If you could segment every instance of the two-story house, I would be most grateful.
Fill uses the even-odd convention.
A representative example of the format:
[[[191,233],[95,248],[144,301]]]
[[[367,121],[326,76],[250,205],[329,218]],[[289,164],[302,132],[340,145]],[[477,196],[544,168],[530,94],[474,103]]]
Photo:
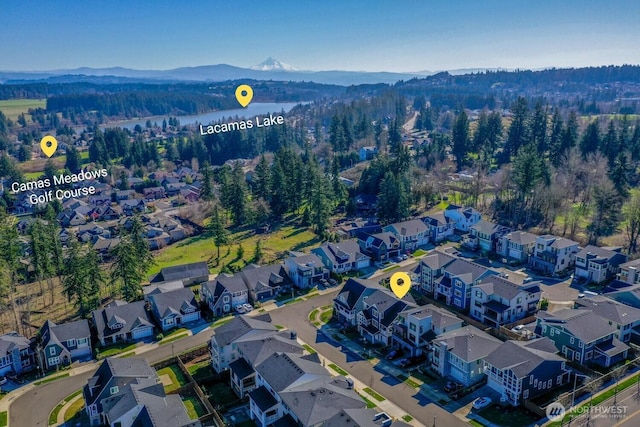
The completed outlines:
[[[219,373],[229,369],[229,364],[240,357],[237,350],[236,342],[244,337],[249,337],[256,338],[262,336],[266,337],[271,335],[279,330],[271,323],[270,315],[264,313],[263,315],[254,317],[242,316],[235,317],[229,322],[214,329],[209,346],[211,355],[212,366],[215,371]]]
[[[401,245],[399,240],[392,232],[380,232],[382,233],[368,234],[364,233],[359,237],[358,242],[362,252],[368,256],[373,260],[379,262],[383,262],[396,257],[400,254]]]
[[[484,279],[490,276],[499,274],[498,272],[484,267],[480,265],[464,259],[456,259],[444,268],[444,273],[437,281],[434,287],[434,298],[441,300],[452,306],[465,311],[469,309],[473,286],[477,285]]]
[[[437,250],[420,259],[420,282],[421,290],[429,295],[433,295],[437,282],[444,274],[444,269],[458,258],[447,253]]]
[[[185,286],[202,283],[209,280],[209,270],[206,262],[198,262],[194,263],[184,264],[161,268],[159,274],[153,278],[152,282],[169,281],[174,281],[181,280]]]
[[[417,356],[422,355],[430,341],[437,336],[462,327],[463,321],[449,312],[434,305],[429,304],[427,305],[408,309],[400,312],[394,325],[392,340],[392,347],[402,348],[407,355],[412,356]]]
[[[349,278],[333,301],[334,311],[334,315],[340,323],[350,326],[357,326],[357,314],[363,310],[364,306],[364,298],[370,295],[377,290],[382,289],[377,283],[365,279]]]
[[[343,377],[333,378],[319,362],[318,354],[304,355],[276,352],[256,366],[256,389],[249,394],[250,408],[250,416],[259,427],[267,427],[284,418],[292,425],[313,426],[327,425],[326,422],[345,409],[361,409],[365,406],[363,401],[352,388],[352,384]]]
[[[570,371],[566,366],[566,360],[558,355],[553,342],[547,338],[542,338],[524,342],[509,340],[505,342],[484,358],[484,369],[488,380],[487,385],[501,395],[502,400],[517,407],[525,400],[531,399],[567,384],[570,380]]]
[[[473,250],[479,250],[484,253],[488,253],[495,252],[497,243],[500,238],[511,231],[509,228],[489,221],[481,220],[469,228],[469,235],[464,237],[464,244]]]
[[[601,317],[590,310],[563,309],[552,313],[539,311],[536,329],[536,334],[550,338],[564,357],[582,364],[592,363],[607,367],[625,359],[630,348],[618,339],[618,332],[615,324]]]
[[[618,340],[624,342],[629,342],[633,335],[640,335],[640,309],[620,303],[611,299],[599,295],[586,298],[581,298],[576,300],[576,308],[589,310],[616,326]]]
[[[214,316],[221,316],[232,312],[237,306],[245,304],[249,302],[249,291],[243,279],[240,274],[230,275],[226,273],[222,273],[217,276],[215,280],[209,281],[202,284],[200,293],[201,297],[201,301],[208,305]]]
[[[88,381],[82,390],[85,404],[85,410],[90,420],[90,426],[103,425],[115,426],[184,427],[201,427],[200,421],[190,419],[179,395],[175,394],[166,395],[162,384],[155,370],[151,368],[145,359],[131,358],[106,358],[95,373]]]
[[[352,271],[357,271],[370,266],[370,258],[361,252],[357,240],[345,240],[338,243],[333,243],[329,242],[323,243],[320,247],[312,249],[311,252],[317,255],[331,272],[340,274]]]
[[[306,289],[311,288],[317,284],[320,280],[329,278],[329,270],[324,265],[319,257],[314,254],[305,254],[297,252],[290,252],[290,256],[284,260],[286,272],[295,287],[302,289]]]
[[[33,370],[35,367],[35,354],[32,348],[30,340],[14,331],[4,334],[0,336],[0,375],[4,375],[10,372],[19,374]]]
[[[178,327],[199,320],[201,315],[198,303],[193,292],[190,288],[182,288],[163,292],[160,288],[155,291],[146,295],[145,297],[149,303],[152,316],[163,332],[173,328]]]
[[[496,245],[496,253],[507,260],[507,262],[516,264],[527,263],[530,257],[533,253],[536,241],[536,235],[527,232],[519,231],[513,231],[499,238]]]
[[[39,341],[42,352],[43,369],[47,370],[62,366],[70,365],[74,361],[92,356],[91,335],[88,322],[86,319],[76,321],[58,325],[48,319],[39,332]]]
[[[618,280],[626,283],[632,285],[640,284],[640,258],[638,259],[626,262],[620,265],[620,271],[618,275]]]
[[[400,241],[400,247],[403,252],[412,251],[423,245],[427,244],[429,239],[429,231],[427,226],[422,220],[409,220],[384,226],[382,231],[391,233]]]
[[[574,267],[576,256],[579,250],[579,244],[571,240],[551,235],[537,236],[533,255],[529,258],[529,265],[534,269],[550,275],[556,275]]]
[[[248,335],[240,338],[234,342],[236,350],[238,354],[238,359],[229,364],[231,382],[231,386],[234,391],[240,398],[244,398],[245,396],[256,388],[256,374],[255,367],[272,355],[277,352],[293,354],[302,354],[306,351],[297,341],[295,331],[279,331],[268,334],[260,334],[257,336]]]
[[[428,228],[429,238],[431,242],[435,244],[445,240],[454,233],[455,223],[451,218],[446,216],[443,212],[439,212],[426,216],[423,220]]]
[[[621,264],[627,262],[628,256],[620,252],[621,248],[617,248],[612,250],[591,245],[589,245],[577,253],[575,257],[575,276],[584,278],[589,282],[602,283],[615,277],[618,273]]]
[[[138,301],[129,303],[120,300],[116,300],[103,308],[92,312],[93,325],[96,330],[98,339],[102,346],[106,346],[131,341],[135,341],[154,336],[154,326],[146,301]]]
[[[442,377],[451,377],[465,386],[470,386],[484,379],[484,370],[483,359],[501,345],[502,341],[472,326],[466,326],[445,333],[438,336],[432,341],[432,347],[430,368]]]
[[[481,220],[481,215],[478,211],[471,207],[462,207],[451,204],[444,210],[444,216],[448,218],[453,222],[455,230],[457,230],[464,233],[469,232],[470,228]]]
[[[386,289],[378,289],[363,298],[363,308],[356,316],[358,331],[365,339],[372,343],[380,343],[386,345],[390,345],[393,332],[393,326],[400,312],[416,306],[409,293],[404,298],[404,300],[399,299]]]
[[[473,287],[471,297],[470,316],[492,327],[496,328],[536,314],[541,296],[540,282],[529,282],[519,285],[503,277],[495,275],[487,278],[480,283]]]
[[[250,264],[239,273],[248,289],[249,293],[249,301],[256,302],[275,297],[277,293],[285,286],[290,286],[283,264],[260,265]]]

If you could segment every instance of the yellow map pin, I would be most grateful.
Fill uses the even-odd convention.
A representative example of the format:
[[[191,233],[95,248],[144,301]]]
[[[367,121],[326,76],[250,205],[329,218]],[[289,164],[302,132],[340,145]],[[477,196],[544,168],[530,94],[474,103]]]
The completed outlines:
[[[404,272],[397,272],[392,275],[390,279],[390,285],[391,289],[395,295],[399,298],[401,298],[405,296],[411,288],[411,280],[408,274]]]
[[[55,152],[57,148],[57,142],[56,138],[50,135],[48,135],[43,138],[42,139],[40,145],[41,149],[47,157],[51,157]]]
[[[236,98],[242,107],[247,107],[251,101],[253,96],[253,89],[248,85],[244,84],[237,87],[235,93]]]

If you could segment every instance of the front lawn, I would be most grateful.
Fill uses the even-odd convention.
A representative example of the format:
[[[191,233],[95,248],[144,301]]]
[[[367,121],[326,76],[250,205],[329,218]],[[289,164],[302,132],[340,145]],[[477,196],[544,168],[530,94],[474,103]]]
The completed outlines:
[[[98,360],[103,359],[107,357],[111,357],[115,355],[133,350],[137,347],[138,343],[122,343],[124,344],[119,344],[106,347],[96,347],[96,357]]]
[[[339,374],[345,376],[349,375],[348,374],[348,372],[341,368],[337,365],[332,363],[333,364],[329,364],[328,366]]]
[[[365,392],[375,398],[377,401],[382,402],[386,400],[385,398],[378,393],[371,389],[371,388],[368,387],[363,389]]]

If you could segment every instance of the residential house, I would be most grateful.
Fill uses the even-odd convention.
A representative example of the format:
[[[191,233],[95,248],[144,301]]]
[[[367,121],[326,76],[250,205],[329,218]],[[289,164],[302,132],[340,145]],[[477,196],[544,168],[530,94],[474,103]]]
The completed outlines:
[[[563,356],[580,364],[592,363],[607,367],[625,359],[630,348],[618,339],[617,326],[588,309],[563,309],[552,313],[540,311],[537,316],[536,333],[551,339]]]
[[[576,308],[589,310],[611,323],[616,327],[617,333],[617,339],[625,343],[631,341],[632,337],[638,338],[640,331],[640,309],[627,305],[618,302],[603,296],[598,295],[586,298],[581,298],[576,300]]]
[[[378,151],[377,147],[373,146],[364,146],[366,147],[361,147],[359,151],[359,157],[360,161],[370,160],[374,158]]]
[[[145,359],[133,358],[106,358],[96,372],[87,382],[82,391],[85,404],[85,410],[90,420],[90,426],[104,425],[117,426],[182,427],[198,427],[202,425],[199,421],[190,419],[179,395],[166,395],[162,384],[156,372]]]
[[[389,232],[381,232],[383,233],[369,234],[362,234],[359,238],[358,243],[361,249],[361,252],[367,255],[375,261],[383,262],[396,257],[399,255],[401,246],[398,238],[393,234]]]
[[[591,245],[586,246],[575,255],[575,276],[584,278],[589,282],[601,283],[616,277],[621,264],[626,263],[628,256],[620,252],[621,248],[617,248],[612,250]]]
[[[8,372],[13,372],[19,374],[33,370],[36,366],[35,361],[35,354],[31,345],[31,341],[23,336],[14,331],[0,335],[0,375],[5,376]]]
[[[115,200],[119,202],[125,200],[136,199],[138,193],[134,190],[131,189],[127,190],[121,190],[116,192],[115,195]]]
[[[399,241],[401,250],[405,252],[415,250],[420,246],[427,245],[429,238],[429,231],[427,225],[422,221],[417,219],[415,220],[410,220],[397,223],[391,224],[383,228],[383,231],[392,233]]]
[[[566,366],[566,360],[557,354],[557,350],[552,341],[547,338],[541,338],[535,340],[523,342],[510,340],[506,341],[484,358],[484,369],[488,379],[487,385],[501,395],[505,402],[515,406],[522,404],[524,400],[529,400],[565,385],[570,382],[570,371]]]
[[[71,227],[86,224],[87,221],[85,215],[82,214],[75,210],[66,210],[61,212],[57,215],[57,219],[60,224],[63,228]]]
[[[149,294],[160,292],[166,292],[184,288],[184,284],[178,280],[179,281],[163,282],[156,282],[148,284],[143,287],[143,293],[145,297]]]
[[[496,247],[496,253],[507,260],[507,262],[518,264],[528,262],[530,256],[533,254],[537,236],[528,232],[518,231],[513,231],[499,238]]]
[[[529,281],[520,285],[500,276],[494,275],[486,278],[472,288],[470,311],[470,316],[485,324],[495,328],[506,325],[533,315],[537,312],[538,306],[541,296],[540,282]]]
[[[295,331],[279,331],[268,334],[260,334],[258,337],[250,335],[240,338],[234,342],[236,350],[238,354],[238,359],[229,364],[231,383],[232,388],[240,398],[244,398],[245,396],[256,388],[256,374],[255,367],[275,353],[279,352],[302,355],[305,351],[304,347],[297,342]]]
[[[206,282],[209,278],[209,270],[206,262],[198,262],[194,263],[185,264],[162,268],[159,274],[153,278],[152,282],[172,281],[181,280],[185,286]]]
[[[620,264],[620,273],[618,273],[618,280],[620,280],[631,285],[635,285],[640,284],[640,258],[631,261]]]
[[[463,321],[449,312],[434,305],[429,304],[427,305],[408,309],[400,312],[394,325],[392,340],[392,346],[402,348],[407,355],[411,356],[417,356],[422,355],[430,341],[437,336],[462,327]]]
[[[58,325],[48,319],[39,332],[39,343],[42,350],[42,355],[43,369],[47,370],[68,365],[77,360],[92,356],[91,335],[88,322],[86,319],[76,321]]]
[[[454,225],[455,230],[465,233],[470,231],[470,227],[481,221],[481,215],[478,211],[471,207],[462,207],[451,204],[444,210],[444,216],[450,220]]]
[[[420,259],[420,282],[422,291],[432,296],[437,282],[444,274],[444,269],[458,258],[447,253],[437,250]]]
[[[117,220],[120,216],[120,208],[116,208],[106,204],[104,205],[100,205],[95,207],[89,214],[94,221],[100,220],[104,221]]]
[[[546,274],[556,275],[569,270],[574,267],[576,256],[579,250],[579,244],[571,240],[551,235],[537,236],[533,255],[529,261],[529,265],[534,269],[542,272]]]
[[[310,426],[322,425],[345,409],[360,409],[365,407],[364,402],[352,388],[352,383],[343,377],[333,378],[319,362],[318,354],[305,355],[276,352],[256,366],[256,388],[249,394],[250,408],[250,416],[259,427],[265,427],[269,425],[277,425],[277,421],[284,419],[295,425]]]
[[[220,326],[214,329],[210,344],[210,348],[212,364],[213,369],[219,373],[229,369],[229,365],[240,357],[237,348],[236,342],[243,339],[254,339],[271,336],[279,330],[271,323],[271,318],[267,313],[257,317],[242,316],[234,317],[231,321]]]
[[[125,200],[120,200],[119,205],[124,215],[131,216],[139,213],[144,213],[146,210],[146,202],[142,199],[129,199]]]
[[[284,260],[285,269],[294,286],[303,289],[311,288],[317,284],[321,278],[327,279],[329,276],[329,272],[324,266],[320,258],[314,254],[305,254],[291,251],[289,257]]]
[[[500,238],[511,231],[509,228],[489,221],[481,220],[469,228],[469,235],[465,237],[464,244],[473,250],[479,250],[484,253],[495,252],[497,243]]]
[[[394,329],[394,324],[400,312],[415,307],[415,302],[408,293],[403,300],[399,299],[388,290],[384,289],[377,289],[372,293],[363,297],[362,308],[356,315],[358,331],[362,337],[372,343],[380,343],[384,345],[390,345]]]
[[[434,298],[441,300],[450,305],[466,311],[469,309],[472,291],[472,288],[477,285],[484,279],[498,274],[498,272],[484,267],[480,265],[461,258],[455,260],[443,268],[443,275],[436,282],[434,288]]]
[[[201,316],[198,303],[193,292],[190,288],[184,288],[167,291],[164,291],[160,288],[146,295],[146,299],[150,303],[152,315],[162,331],[166,331],[173,328],[178,327],[199,320]]]
[[[146,301],[138,301],[129,303],[120,300],[116,300],[103,308],[92,312],[93,323],[97,333],[98,340],[103,347],[124,342],[135,341],[154,336],[154,326],[148,309]]]
[[[365,297],[372,294],[376,290],[382,289],[382,287],[373,281],[364,280],[364,279],[349,278],[333,301],[334,309],[334,315],[340,323],[351,326],[357,326],[357,313],[363,310],[364,306],[363,302]]]
[[[158,199],[162,199],[166,197],[165,190],[163,187],[151,187],[143,189],[143,193],[145,200],[150,201],[154,201]]]
[[[631,285],[640,284],[640,259],[630,261],[626,262],[620,265],[620,271],[618,275],[618,279],[623,282],[627,283]]]
[[[249,302],[249,294],[248,289],[243,279],[240,274],[229,275],[225,273],[220,273],[215,280],[204,282],[201,287],[201,301],[207,305],[215,316],[221,316],[233,312],[236,307],[245,304]]]
[[[382,228],[380,224],[375,221],[371,220],[364,221],[366,220],[358,219],[360,220],[356,220],[347,222],[341,224],[338,229],[337,232],[341,237],[346,238],[357,238],[363,234],[373,234],[382,232]]]
[[[484,358],[501,346],[502,341],[472,326],[466,326],[445,333],[438,336],[433,340],[430,368],[442,377],[451,377],[464,386],[470,386],[484,379]]]
[[[290,286],[283,264],[274,264],[261,266],[254,264],[250,264],[243,269],[240,274],[249,292],[249,299],[252,303],[275,297],[278,292],[284,291],[283,287]]]
[[[431,242],[435,244],[445,240],[450,236],[454,234],[455,223],[450,217],[445,216],[443,212],[439,212],[426,216],[423,220],[428,227],[429,231],[429,238]]]
[[[120,243],[120,238],[106,238],[99,236],[95,239],[92,248],[100,255],[102,261],[108,261],[111,257],[111,250]]]
[[[370,266],[370,258],[362,253],[356,240],[345,240],[338,243],[325,242],[320,247],[312,249],[311,252],[317,255],[331,272],[339,274],[363,269]]]

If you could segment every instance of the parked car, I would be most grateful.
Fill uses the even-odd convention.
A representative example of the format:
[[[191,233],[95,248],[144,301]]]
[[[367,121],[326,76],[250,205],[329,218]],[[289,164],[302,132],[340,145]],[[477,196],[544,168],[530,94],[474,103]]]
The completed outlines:
[[[407,260],[408,258],[408,256],[406,255],[402,255],[401,258],[403,260]]]
[[[387,356],[387,360],[393,360],[401,356],[402,352],[398,349],[394,349],[396,350],[392,350]]]
[[[512,329],[513,332],[518,332],[522,330],[526,326],[522,325],[518,325],[513,328]]]
[[[245,303],[246,304],[242,304],[243,309],[244,307],[245,313],[248,313],[252,311],[253,310],[253,306],[251,304]]]
[[[331,278],[329,280],[328,278],[328,282],[331,286],[335,286],[339,284],[338,283],[335,279]]]
[[[490,405],[492,402],[491,398],[487,397],[481,397],[476,399],[473,403],[473,408],[476,409],[481,409],[486,407]]]
[[[3,385],[5,385],[7,382],[7,378],[4,376],[0,376],[0,386]]]
[[[450,381],[448,382],[447,382],[444,388],[444,391],[448,393],[450,393],[454,392],[458,390],[462,387],[462,385],[454,381]]]
[[[400,359],[399,365],[400,367],[405,368],[411,365],[412,363],[410,359],[406,358],[401,360]]]
[[[328,280],[323,278],[319,280],[319,283],[324,286],[328,286]]]
[[[240,314],[244,314],[246,311],[243,305],[239,305],[235,307],[235,310]]]

